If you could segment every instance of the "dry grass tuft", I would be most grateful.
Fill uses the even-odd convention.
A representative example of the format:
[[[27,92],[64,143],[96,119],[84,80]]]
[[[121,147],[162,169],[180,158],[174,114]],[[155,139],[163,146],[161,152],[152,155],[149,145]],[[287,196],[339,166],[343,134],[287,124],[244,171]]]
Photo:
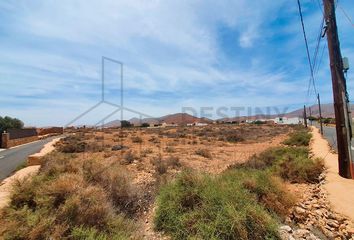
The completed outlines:
[[[195,152],[195,154],[199,155],[205,158],[211,159],[212,158],[212,154],[211,153],[208,149],[197,149]]]
[[[126,216],[134,217],[139,209],[137,205],[137,195],[140,191],[132,186],[131,179],[122,166],[105,160],[92,158],[88,159],[78,159],[73,155],[54,153],[45,158],[44,165],[41,169],[39,175],[16,182],[11,199],[10,205],[1,211],[1,218],[7,220],[0,227],[0,236],[6,239],[128,239],[138,235],[131,219]]]

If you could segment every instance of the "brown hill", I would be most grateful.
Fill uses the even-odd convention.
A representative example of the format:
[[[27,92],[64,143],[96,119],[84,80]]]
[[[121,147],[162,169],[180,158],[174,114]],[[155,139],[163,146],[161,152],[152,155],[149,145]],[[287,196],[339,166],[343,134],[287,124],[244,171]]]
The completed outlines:
[[[303,117],[303,108],[302,108],[280,115],[275,114],[271,115],[262,115],[246,116],[242,116],[230,118],[226,118],[218,119],[218,121],[222,121],[226,122],[237,121],[254,120],[259,119],[272,119],[280,116],[284,116],[289,118],[294,117]],[[321,104],[322,117],[325,118],[334,118],[334,108],[333,103],[329,103],[327,104]],[[310,108],[311,110],[311,115],[315,117],[319,117],[319,110],[318,105],[313,105],[309,107],[307,107],[307,116],[310,116]],[[352,113],[354,110],[354,106],[350,106]]]
[[[129,120],[135,126],[139,126],[143,123],[156,124],[160,124],[164,122],[168,124],[176,124],[180,125],[197,122],[202,123],[211,123],[214,121],[206,118],[199,118],[186,113],[175,113],[177,114],[172,114],[164,116],[157,118],[142,118],[144,119],[133,118]],[[254,120],[259,119],[272,119],[281,115],[272,115],[264,115],[242,116],[230,118],[225,118],[219,119],[216,121],[222,121],[226,122],[237,121]],[[333,103],[326,104],[321,104],[322,117],[327,118],[329,117],[334,118],[334,110]],[[283,114],[280,116],[291,117],[303,117],[303,108],[302,108]],[[313,105],[307,108],[307,116],[310,116],[310,112],[309,110],[311,107],[311,115],[315,117],[319,117],[319,112],[318,105]],[[114,120],[104,125],[107,127],[116,127],[120,126],[120,120]],[[354,112],[354,106],[351,106],[351,111]]]
[[[186,113],[175,113],[177,114],[172,114],[164,116],[157,118],[145,118],[141,119],[137,118],[133,118],[129,120],[127,120],[135,126],[139,126],[143,123],[156,124],[168,123],[166,124],[176,124],[180,125],[199,122],[200,123],[212,123],[213,121],[209,119],[205,118],[199,118]],[[120,125],[120,121],[118,120],[114,120],[104,125],[107,127],[119,127]]]
[[[334,118],[334,108],[333,103],[329,103],[327,104],[321,104],[322,117],[327,118]],[[313,105],[308,108],[307,109],[307,115],[310,116],[310,110],[308,109],[311,109],[311,115],[317,117],[319,117],[319,110],[318,105]],[[300,109],[296,110],[286,114],[285,116],[290,117],[302,117],[303,113],[303,109]],[[350,106],[352,113],[354,109],[354,106]]]

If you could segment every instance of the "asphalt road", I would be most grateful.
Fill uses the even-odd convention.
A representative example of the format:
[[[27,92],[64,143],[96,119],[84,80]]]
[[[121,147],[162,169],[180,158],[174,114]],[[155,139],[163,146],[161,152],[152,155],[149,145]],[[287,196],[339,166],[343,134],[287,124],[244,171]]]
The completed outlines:
[[[336,151],[337,151],[337,144],[336,131],[335,127],[329,126],[327,126],[323,125],[323,135],[327,140],[332,148]],[[320,125],[317,123],[315,124],[314,125],[319,129],[320,129]]]
[[[0,181],[1,181],[10,175],[15,171],[17,167],[26,162],[28,156],[35,153],[40,151],[45,144],[49,142],[53,139],[58,137],[59,136],[56,136],[52,137],[41,140],[23,145],[19,146],[9,149],[4,150],[0,150]]]
[[[336,131],[335,127],[329,126],[327,126],[323,125],[323,135],[327,140],[332,148],[336,151],[337,151],[337,144]],[[352,153],[354,157],[354,150],[353,152],[354,147],[354,143],[352,139]],[[313,125],[320,129],[320,127],[318,123],[313,123]]]

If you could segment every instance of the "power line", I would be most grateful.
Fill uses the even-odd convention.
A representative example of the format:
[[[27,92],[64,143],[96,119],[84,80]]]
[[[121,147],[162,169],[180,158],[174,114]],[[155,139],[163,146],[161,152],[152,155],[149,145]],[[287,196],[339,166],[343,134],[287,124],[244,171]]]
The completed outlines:
[[[301,7],[300,0],[297,0],[299,12],[300,17],[301,21],[302,29],[305,42],[307,55],[309,66],[310,68],[311,78],[315,93],[317,93],[317,92],[314,79],[314,75],[313,68],[310,55],[308,44],[305,28],[304,23],[302,11]]]
[[[337,5],[341,10],[349,22],[352,26],[353,28],[354,26],[354,24],[352,20],[349,15],[348,15],[344,9],[345,8],[340,7],[342,6],[338,4],[338,3],[337,1]]]
[[[324,25],[324,18],[323,18],[320,25],[319,32],[318,37],[317,35],[317,40],[316,47],[314,52],[312,64],[313,74],[313,78],[312,80],[315,81],[315,77],[316,73],[317,73],[316,68],[318,69],[317,64],[318,66],[318,55],[321,42],[322,38],[322,32]],[[311,77],[309,80],[307,95],[309,98],[310,92],[311,82]],[[316,89],[314,86],[314,88],[316,94]],[[314,82],[313,85],[315,85]],[[322,56],[321,57],[322,59]]]

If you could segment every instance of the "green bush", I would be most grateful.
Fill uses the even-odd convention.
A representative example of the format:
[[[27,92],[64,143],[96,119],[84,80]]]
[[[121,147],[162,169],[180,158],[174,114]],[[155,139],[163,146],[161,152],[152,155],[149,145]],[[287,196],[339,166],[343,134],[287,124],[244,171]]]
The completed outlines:
[[[253,156],[250,160],[242,164],[236,166],[236,168],[243,167],[247,168],[260,169],[268,169],[276,174],[285,180],[289,181],[293,183],[306,183],[304,182],[313,183],[318,182],[319,176],[322,172],[324,168],[324,162],[320,159],[314,159],[314,160],[309,157],[309,152],[308,148],[304,147],[277,147],[266,150],[257,156]]]
[[[290,199],[280,182],[276,181],[270,174],[263,171],[246,169],[232,169],[218,176],[213,177],[188,171],[178,176],[176,180],[162,187],[157,200],[157,207],[156,215],[154,220],[156,229],[165,231],[171,235],[173,239],[269,239],[279,239],[277,231],[277,218],[274,213],[284,213],[289,204],[285,204]],[[281,210],[278,205],[286,206]]]
[[[283,142],[285,145],[294,146],[308,146],[312,136],[312,134],[310,133],[305,129],[297,131],[296,131],[290,134],[289,138]]]

